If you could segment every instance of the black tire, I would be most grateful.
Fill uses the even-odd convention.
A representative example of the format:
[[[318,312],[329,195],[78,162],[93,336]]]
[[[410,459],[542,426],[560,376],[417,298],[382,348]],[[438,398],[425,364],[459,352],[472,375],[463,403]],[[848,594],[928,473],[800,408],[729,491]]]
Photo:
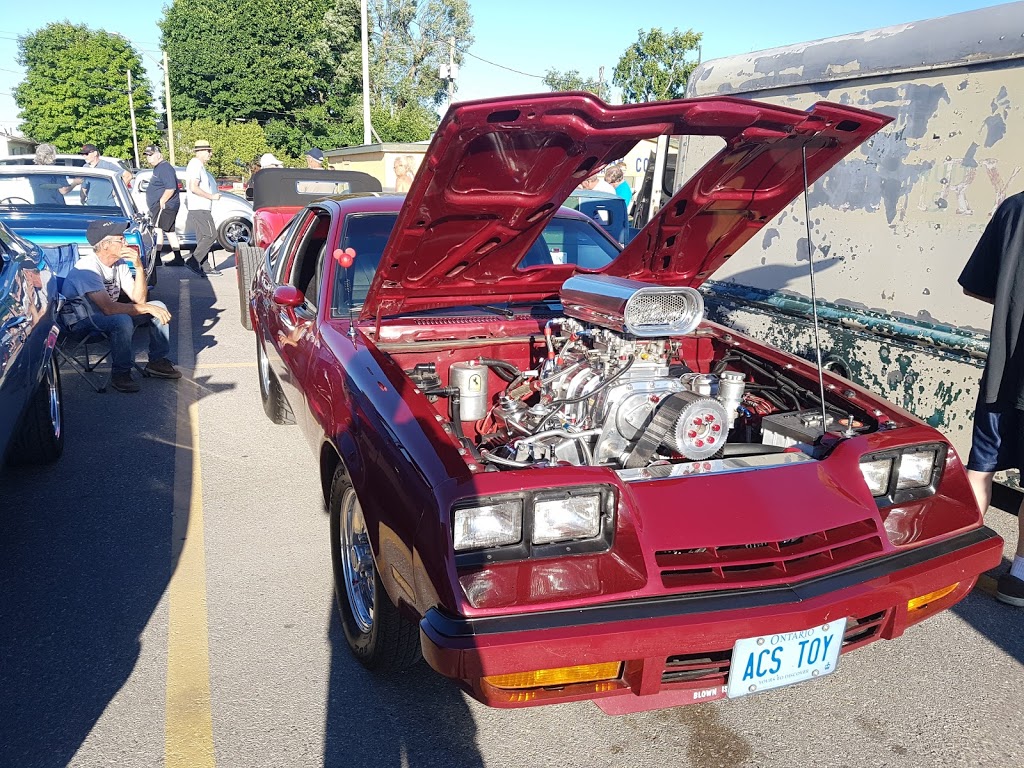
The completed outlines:
[[[260,263],[264,257],[262,249],[252,246],[240,246],[236,252],[236,265],[240,306],[240,317],[243,327],[247,330],[252,330],[252,323],[249,311],[249,299],[253,278]]]
[[[390,600],[381,582],[373,557],[358,499],[343,466],[339,465],[333,478],[329,502],[332,564],[335,597],[347,643],[356,659],[367,669],[382,672],[398,671],[414,665],[422,658],[418,627],[404,618]],[[362,524],[362,531],[345,530],[355,515]],[[358,579],[348,578],[353,571],[353,557],[357,558]],[[368,603],[355,595],[370,595]]]
[[[158,282],[158,275],[161,258],[159,251],[154,257],[154,261],[152,271],[147,276],[147,287],[152,288],[156,286]]]
[[[15,465],[52,463],[62,455],[64,445],[62,389],[57,358],[54,354],[48,362],[43,376],[31,397],[11,443],[7,458],[8,464]]]
[[[217,232],[218,241],[223,249],[233,252],[241,247],[250,245],[253,237],[253,226],[251,222],[238,218],[233,218],[222,223]]]
[[[295,423],[292,412],[275,375],[270,369],[268,360],[263,348],[262,339],[257,335],[256,341],[257,353],[257,371],[260,389],[260,393],[264,411],[273,423],[281,425]]]

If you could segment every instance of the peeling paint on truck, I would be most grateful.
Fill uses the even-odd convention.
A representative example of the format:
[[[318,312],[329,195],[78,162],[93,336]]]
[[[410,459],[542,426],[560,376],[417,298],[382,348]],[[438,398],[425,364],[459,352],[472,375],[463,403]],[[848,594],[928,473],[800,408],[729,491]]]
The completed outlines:
[[[1024,159],[1024,112],[1017,100],[1024,89],[1024,1],[950,16],[705,62],[692,75],[687,96],[729,95],[800,107],[821,99],[875,110],[895,117],[893,123],[809,188],[811,242],[825,356],[833,369],[896,402],[945,432],[966,457],[978,382],[988,346],[990,306],[964,296],[956,280],[994,210],[1003,199],[1021,188]],[[807,232],[801,199],[772,221],[722,268],[705,290],[711,316],[801,356],[813,357]],[[675,183],[678,187],[719,148],[714,143],[693,136],[681,147]]]

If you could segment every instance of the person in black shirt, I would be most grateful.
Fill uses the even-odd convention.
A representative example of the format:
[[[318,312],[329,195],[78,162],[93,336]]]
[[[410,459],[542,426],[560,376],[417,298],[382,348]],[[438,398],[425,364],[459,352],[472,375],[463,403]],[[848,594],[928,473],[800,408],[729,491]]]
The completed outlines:
[[[180,266],[185,263],[182,257],[180,242],[175,229],[175,222],[180,206],[180,194],[175,169],[163,157],[160,148],[156,145],[147,145],[143,151],[147,161],[154,167],[149,185],[146,190],[146,200],[155,229],[157,252],[161,254],[165,235],[174,257],[169,265]]]
[[[975,415],[970,456],[966,466],[968,477],[982,511],[987,511],[991,498],[994,472],[1007,469],[1024,470],[1024,343],[1021,339],[1024,322],[1024,191],[1008,198],[999,205],[958,280],[966,294],[993,305],[989,352],[982,377]],[[1000,601],[1024,608],[1024,502],[1018,512],[1018,546],[1010,571],[999,579],[996,596]]]

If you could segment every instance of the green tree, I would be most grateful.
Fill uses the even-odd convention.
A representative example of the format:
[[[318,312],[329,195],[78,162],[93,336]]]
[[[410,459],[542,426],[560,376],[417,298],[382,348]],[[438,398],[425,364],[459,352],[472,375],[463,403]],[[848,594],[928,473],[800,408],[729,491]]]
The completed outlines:
[[[608,84],[596,78],[586,78],[576,70],[571,70],[564,72],[551,68],[546,71],[543,82],[551,91],[588,91],[602,98],[608,98],[609,90]]]
[[[183,166],[192,156],[192,148],[197,138],[209,141],[214,151],[207,168],[216,176],[247,176],[253,162],[266,152],[274,151],[283,162],[292,161],[288,164],[298,164],[295,160],[269,146],[262,126],[255,121],[225,123],[208,118],[174,120],[174,134],[177,159]]]
[[[94,31],[85,26],[63,22],[50,24],[20,38],[18,61],[26,70],[25,78],[12,94],[20,110],[22,132],[36,140],[53,143],[61,152],[76,152],[85,142],[97,144],[103,154],[126,158],[132,156],[133,148],[126,72],[131,69],[133,85],[132,91],[140,146],[159,138],[152,92],[139,55],[129,43],[119,36],[103,31]]]
[[[623,53],[614,70],[613,83],[621,88],[624,103],[633,103],[681,98],[684,94],[689,76],[697,64],[697,59],[687,60],[687,52],[697,52],[703,35],[690,29],[682,33],[675,27],[669,35],[659,28],[654,28],[646,32],[638,29],[638,39]]]
[[[226,123],[238,120],[258,120],[293,154],[312,144],[331,145],[352,99],[359,95],[359,0],[300,0],[283,4],[273,0],[175,0],[165,8],[161,25],[164,46],[168,53],[173,113],[183,118],[206,118]]]
[[[369,0],[370,49],[370,84],[372,101],[391,112],[399,112],[412,103],[433,109],[447,101],[448,82],[441,77],[442,64],[447,67],[450,56],[456,65],[462,65],[464,57],[461,51],[472,44],[474,39],[471,33],[472,19],[467,0]]]

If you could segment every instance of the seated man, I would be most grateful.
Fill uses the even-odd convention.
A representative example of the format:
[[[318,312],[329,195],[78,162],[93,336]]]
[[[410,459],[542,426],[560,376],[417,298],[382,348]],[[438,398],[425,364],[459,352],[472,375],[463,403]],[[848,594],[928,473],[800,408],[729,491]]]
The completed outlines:
[[[82,256],[64,281],[63,292],[68,302],[88,302],[86,317],[73,326],[76,331],[83,327],[100,331],[108,336],[111,350],[112,370],[111,385],[120,392],[137,392],[140,388],[130,375],[134,359],[132,339],[136,327],[145,326],[149,333],[149,361],[145,369],[148,375],[162,378],[177,379],[182,375],[167,358],[170,348],[168,323],[172,317],[164,304],[158,301],[146,302],[148,291],[140,256],[125,244],[123,233],[128,225],[108,220],[96,220],[87,227],[87,239],[94,248],[94,253]],[[134,279],[126,262],[131,263],[140,279]]]

